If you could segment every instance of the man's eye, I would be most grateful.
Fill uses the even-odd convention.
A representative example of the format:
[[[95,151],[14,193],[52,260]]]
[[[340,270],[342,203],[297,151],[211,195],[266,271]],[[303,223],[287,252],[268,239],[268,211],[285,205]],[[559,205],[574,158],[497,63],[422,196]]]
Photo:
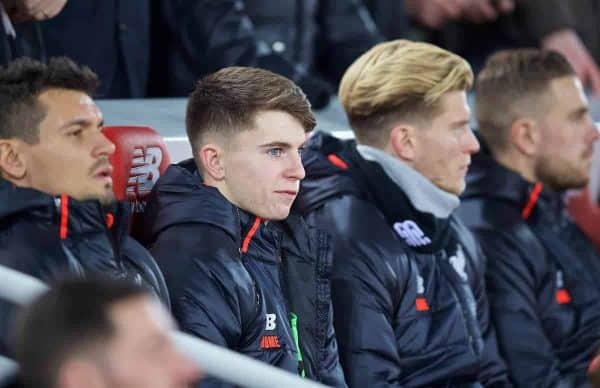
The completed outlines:
[[[81,129],[77,129],[79,130],[75,130],[68,133],[68,136],[78,137],[82,134],[83,130]]]
[[[298,153],[301,157],[304,151],[304,148],[302,147],[298,149]]]
[[[282,155],[283,150],[280,148],[272,148],[268,150],[270,156],[279,157]]]

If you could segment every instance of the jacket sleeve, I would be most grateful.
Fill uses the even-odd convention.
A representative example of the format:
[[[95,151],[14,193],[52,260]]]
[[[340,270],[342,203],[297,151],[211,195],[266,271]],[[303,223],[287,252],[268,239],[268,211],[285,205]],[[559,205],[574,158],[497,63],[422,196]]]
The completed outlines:
[[[334,328],[333,315],[333,304],[330,305],[329,319],[329,323],[326,336],[326,342],[325,347],[326,351],[322,369],[320,371],[321,381],[322,383],[332,387],[343,388],[347,387],[339,358],[339,353],[338,345]]]
[[[533,252],[527,252],[513,239],[502,232],[487,230],[475,232],[487,257],[487,285],[490,307],[500,348],[508,366],[514,383],[519,387],[558,387],[561,380],[558,360],[554,357],[553,346],[546,336],[537,313],[536,280],[531,267],[527,265],[526,255],[536,254]]]
[[[233,350],[238,348],[242,339],[247,339],[253,335],[260,336],[260,330],[251,330],[257,327],[253,322],[258,322],[259,314],[255,304],[256,296],[252,281],[237,256],[238,249],[232,238],[219,229],[202,225],[191,224],[172,227],[162,232],[151,250],[163,271],[171,296],[172,311],[182,330],[200,338]],[[202,381],[202,387],[226,386],[211,379]]]
[[[499,351],[495,329],[490,319],[490,310],[485,284],[485,271],[486,263],[485,256],[474,238],[473,242],[477,256],[474,262],[472,287],[477,306],[477,313],[483,341],[483,349],[481,359],[481,367],[479,379],[485,387],[512,387],[512,383],[509,380],[505,363],[501,356]]]
[[[143,285],[150,288],[165,306],[170,311],[170,299],[168,290],[163,275],[154,259],[148,251],[139,243],[131,237],[127,236],[124,241],[121,247],[121,255],[124,261],[127,273],[135,281],[137,276],[141,277],[141,281]]]
[[[321,0],[318,21],[320,29],[320,42],[318,58],[322,60],[317,66],[328,80],[334,85],[338,84],[347,68],[361,55],[376,44],[382,42],[383,38],[380,33],[368,10],[360,0]]]
[[[381,259],[387,255],[382,251],[381,244],[373,244],[374,238],[378,236],[376,241],[381,242],[381,233],[390,234],[389,228],[380,228],[370,223],[369,234],[360,236],[353,231],[332,230],[336,224],[331,222],[331,213],[320,209],[312,213],[309,222],[329,229],[333,238],[334,262],[332,274],[332,298],[334,310],[334,324],[340,351],[340,358],[348,386],[353,387],[400,387],[401,365],[393,322],[398,301],[403,291],[396,276],[410,276]],[[373,214],[360,214],[361,209],[352,209],[354,219],[371,219]]]

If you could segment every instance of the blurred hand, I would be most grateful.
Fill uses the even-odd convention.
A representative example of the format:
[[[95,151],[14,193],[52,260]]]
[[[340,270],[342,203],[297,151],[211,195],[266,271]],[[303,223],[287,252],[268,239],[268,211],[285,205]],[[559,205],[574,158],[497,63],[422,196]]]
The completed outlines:
[[[465,6],[463,15],[464,19],[474,23],[483,23],[495,20],[502,14],[507,14],[512,12],[515,7],[515,0],[468,0],[468,4]]]
[[[541,44],[542,48],[556,51],[564,55],[571,64],[584,85],[590,88],[595,95],[600,95],[600,69],[591,56],[588,51],[575,32],[569,29],[557,31],[552,33],[543,38]]]
[[[55,17],[64,7],[67,1],[68,0],[1,0],[11,20],[16,23],[27,21],[43,21]]]
[[[462,15],[465,8],[472,0],[404,0],[404,4],[408,14],[411,17],[423,26],[433,29],[440,29],[448,22],[459,19]]]

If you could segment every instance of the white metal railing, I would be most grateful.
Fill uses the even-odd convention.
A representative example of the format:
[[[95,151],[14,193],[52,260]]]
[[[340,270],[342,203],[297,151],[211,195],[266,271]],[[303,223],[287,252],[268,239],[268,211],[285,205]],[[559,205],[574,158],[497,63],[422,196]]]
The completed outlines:
[[[18,371],[18,365],[13,361],[5,357],[0,356],[0,386],[3,386],[3,384],[7,384],[13,377]]]
[[[324,388],[325,386],[316,382],[300,378],[296,375],[261,362],[230,350],[177,331],[173,333],[174,340],[180,350],[196,362],[206,374],[236,385],[252,388],[279,388],[283,386],[287,388]],[[22,273],[0,265],[0,298],[19,305],[24,305],[29,303],[48,288],[39,280]]]

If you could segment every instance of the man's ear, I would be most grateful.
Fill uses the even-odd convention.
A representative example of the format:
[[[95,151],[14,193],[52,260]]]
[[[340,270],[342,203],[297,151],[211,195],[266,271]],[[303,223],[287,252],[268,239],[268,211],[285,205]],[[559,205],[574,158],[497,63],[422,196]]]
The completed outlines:
[[[510,137],[509,142],[513,144],[522,154],[529,156],[533,156],[538,153],[542,143],[543,134],[541,133],[542,129],[534,119],[528,118],[520,118],[515,120],[511,126],[509,135]]]
[[[410,125],[401,124],[391,129],[389,137],[388,147],[392,154],[404,161],[410,163],[416,158],[417,147],[416,128]]]
[[[8,180],[13,182],[22,180],[26,176],[27,170],[26,161],[22,149],[23,144],[19,140],[11,139],[0,139],[0,174]]]
[[[198,160],[201,165],[201,169],[204,175],[205,180],[209,179],[213,181],[222,181],[225,177],[225,169],[223,155],[224,157],[224,149],[218,145],[213,143],[209,143],[202,146],[198,152]]]

